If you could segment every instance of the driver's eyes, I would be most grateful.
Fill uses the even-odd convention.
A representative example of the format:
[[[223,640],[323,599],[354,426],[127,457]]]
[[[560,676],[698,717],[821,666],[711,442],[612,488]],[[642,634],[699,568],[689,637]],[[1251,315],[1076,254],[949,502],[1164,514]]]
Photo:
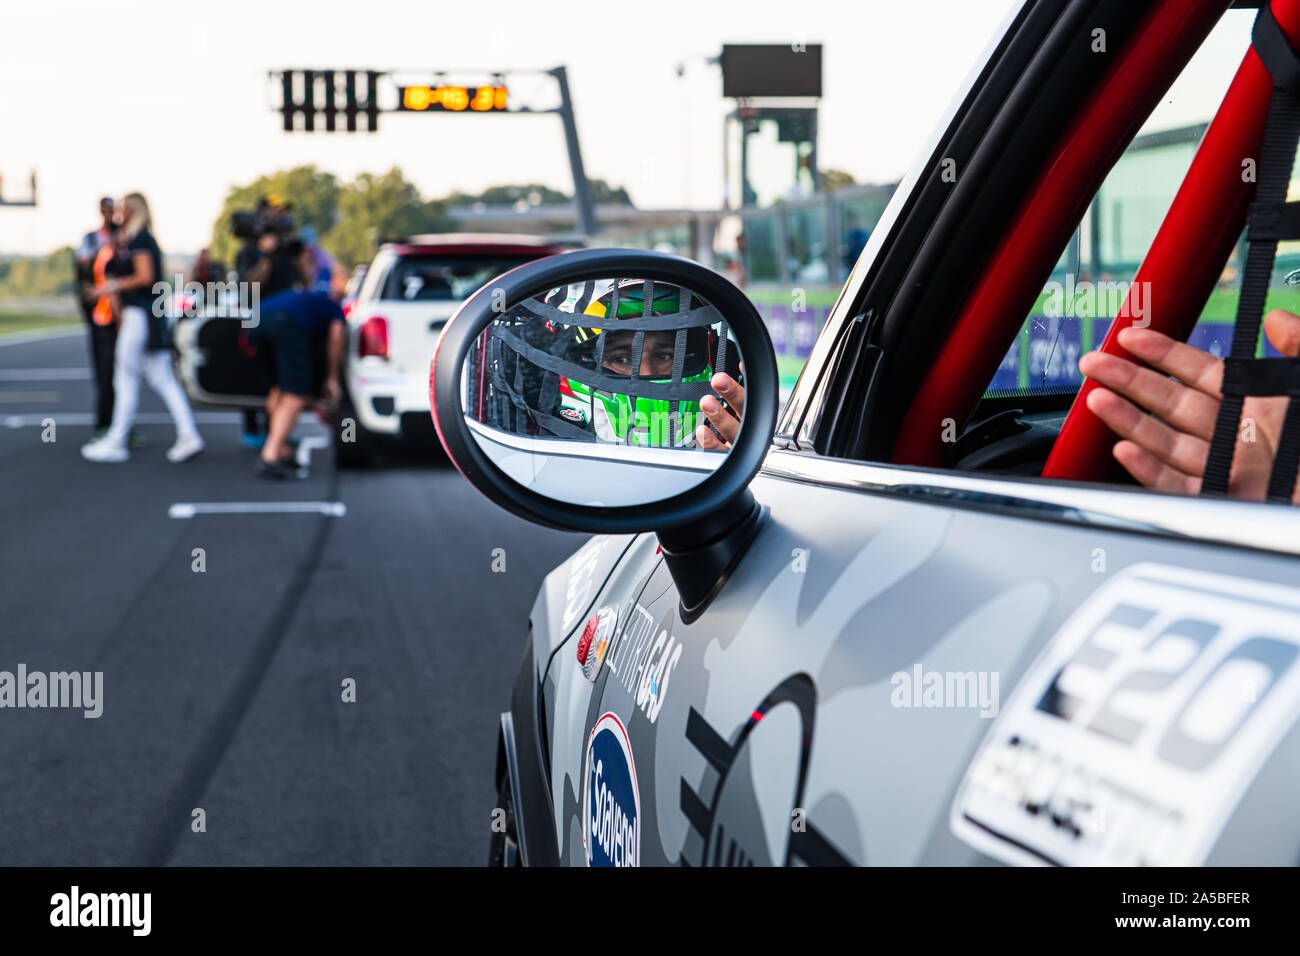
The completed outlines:
[[[606,367],[624,374],[629,374],[632,368],[632,356],[630,350],[622,350],[606,353],[604,360]],[[674,350],[664,350],[645,354],[652,368],[657,375],[665,369],[671,370],[675,354]]]

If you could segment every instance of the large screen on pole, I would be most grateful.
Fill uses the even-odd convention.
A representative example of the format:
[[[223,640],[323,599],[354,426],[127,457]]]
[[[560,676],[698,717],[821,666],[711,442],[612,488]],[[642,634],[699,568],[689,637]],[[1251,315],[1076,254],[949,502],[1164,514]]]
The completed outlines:
[[[723,97],[730,98],[773,97],[821,97],[822,88],[822,44],[793,43],[764,45],[724,45],[721,60],[723,79]]]

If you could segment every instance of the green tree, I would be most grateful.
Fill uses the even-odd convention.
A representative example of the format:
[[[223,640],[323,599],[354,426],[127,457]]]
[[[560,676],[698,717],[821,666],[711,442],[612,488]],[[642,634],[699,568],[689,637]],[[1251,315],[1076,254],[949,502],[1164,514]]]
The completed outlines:
[[[480,202],[490,205],[511,205],[521,200],[533,205],[543,205],[560,204],[571,201],[571,196],[541,184],[529,183],[530,184],[501,185],[490,187],[478,194],[454,193],[447,201],[463,204]]]
[[[261,197],[273,195],[292,204],[292,216],[297,227],[312,226],[320,236],[332,229],[338,220],[341,188],[335,176],[312,165],[305,165],[259,177],[248,185],[233,187],[228,193],[214,227],[210,250],[211,257],[233,269],[237,252],[243,242],[229,232],[234,211],[254,209]]]
[[[381,239],[449,230],[452,225],[441,202],[423,200],[414,185],[395,167],[381,175],[363,173],[345,185],[339,195],[337,223],[322,237],[321,244],[329,253],[348,267],[371,260]]]
[[[572,195],[541,184],[500,185],[491,187],[478,194],[454,193],[445,200],[450,203],[465,204],[480,202],[491,205],[511,205],[521,200],[533,205],[561,205],[572,202]],[[611,203],[633,205],[626,188],[612,186],[605,179],[590,179],[594,202],[599,203]]]
[[[634,205],[625,187],[614,187],[602,178],[590,179],[594,202],[598,203],[621,204],[630,206]]]
[[[834,169],[825,169],[820,171],[820,191],[830,191],[855,184],[855,178],[849,173]]]
[[[71,294],[74,290],[74,254],[71,247],[63,247],[43,256],[19,256],[6,261],[0,273],[0,298],[43,298]]]

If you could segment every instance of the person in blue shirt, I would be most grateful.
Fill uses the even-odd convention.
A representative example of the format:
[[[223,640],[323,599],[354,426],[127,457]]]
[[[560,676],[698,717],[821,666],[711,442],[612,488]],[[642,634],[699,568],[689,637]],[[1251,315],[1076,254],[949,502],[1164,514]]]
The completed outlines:
[[[307,291],[283,291],[261,302],[258,324],[253,334],[253,340],[266,367],[271,383],[267,404],[268,434],[261,451],[256,473],[260,478],[283,480],[294,476],[292,450],[288,442],[301,411],[316,404],[335,405],[341,396],[340,372],[346,337],[344,315],[338,303],[327,294],[310,290],[309,277],[314,275],[315,261],[309,248],[304,248],[300,263]]]

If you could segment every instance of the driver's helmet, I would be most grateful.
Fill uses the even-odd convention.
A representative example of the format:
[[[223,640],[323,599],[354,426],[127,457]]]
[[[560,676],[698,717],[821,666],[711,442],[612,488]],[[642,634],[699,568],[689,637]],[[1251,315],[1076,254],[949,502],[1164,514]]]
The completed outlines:
[[[635,279],[622,281],[588,305],[581,313],[602,320],[599,327],[573,326],[566,330],[572,339],[565,358],[596,373],[583,382],[583,376],[568,375],[559,377],[559,402],[555,412],[565,421],[591,428],[598,441],[652,447],[694,447],[695,429],[702,420],[698,398],[655,397],[685,383],[708,383],[712,376],[718,335],[711,326],[697,324],[675,329],[669,322],[656,329],[618,327],[625,320],[675,315],[692,311],[691,294],[672,284]],[[627,378],[631,390],[621,391],[614,378]],[[683,390],[701,398],[708,385]],[[652,300],[646,308],[647,289]],[[695,307],[705,305],[697,298]]]

